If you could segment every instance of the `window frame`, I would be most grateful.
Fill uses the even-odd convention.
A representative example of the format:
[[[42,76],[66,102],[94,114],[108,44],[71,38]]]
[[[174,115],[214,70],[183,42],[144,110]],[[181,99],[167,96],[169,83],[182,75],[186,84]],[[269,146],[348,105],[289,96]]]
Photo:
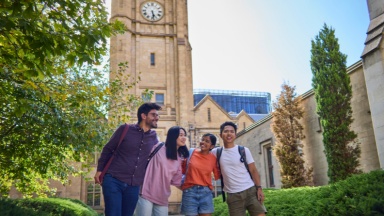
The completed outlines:
[[[102,189],[100,185],[92,181],[88,181],[86,185],[86,204],[91,207],[101,207],[101,205],[102,199],[101,201],[102,193]],[[91,186],[92,187],[92,191],[89,191],[89,187]],[[89,199],[90,197],[92,201],[91,202],[93,203],[89,203]],[[97,199],[97,194],[98,196],[98,201],[96,201]],[[90,205],[91,204],[93,205]]]
[[[150,53],[150,64],[151,66],[155,66],[156,65],[155,58],[156,60],[155,56],[155,53]]]
[[[163,106],[164,104],[165,106],[165,94],[163,93],[155,93],[155,103],[156,103]],[[158,96],[162,96],[162,101],[160,101],[158,100]]]
[[[207,114],[208,122],[212,122],[211,113],[211,108],[207,108]]]

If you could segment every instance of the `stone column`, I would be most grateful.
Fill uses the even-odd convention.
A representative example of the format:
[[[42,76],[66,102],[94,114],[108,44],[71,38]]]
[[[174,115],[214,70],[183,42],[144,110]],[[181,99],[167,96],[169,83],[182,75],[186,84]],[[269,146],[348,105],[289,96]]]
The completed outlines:
[[[367,33],[367,37],[364,50],[362,54],[364,74],[365,76],[367,91],[372,119],[373,126],[378,154],[381,168],[384,169],[384,44],[383,40],[384,20],[384,0],[367,0],[370,19],[370,24]]]

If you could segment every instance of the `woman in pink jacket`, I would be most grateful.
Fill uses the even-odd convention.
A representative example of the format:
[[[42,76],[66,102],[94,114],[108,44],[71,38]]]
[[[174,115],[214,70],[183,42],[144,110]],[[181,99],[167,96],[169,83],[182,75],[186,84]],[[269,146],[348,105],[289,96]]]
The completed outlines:
[[[182,173],[181,162],[183,158],[188,158],[189,153],[185,143],[187,138],[185,129],[181,127],[175,126],[168,130],[167,136],[165,144],[153,157],[150,161],[147,167],[143,185],[142,186],[139,199],[136,210],[136,216],[168,216],[168,199],[171,193],[171,184],[179,188],[181,185]]]

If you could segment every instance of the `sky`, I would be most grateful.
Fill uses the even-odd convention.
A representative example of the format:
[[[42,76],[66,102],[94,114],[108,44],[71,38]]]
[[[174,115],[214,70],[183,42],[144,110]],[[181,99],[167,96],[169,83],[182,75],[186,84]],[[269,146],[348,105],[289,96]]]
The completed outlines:
[[[192,48],[193,89],[213,89],[269,92],[274,102],[281,91],[281,85],[285,82],[292,86],[296,86],[296,93],[302,94],[311,89],[312,73],[310,69],[311,43],[319,33],[325,23],[334,29],[339,42],[341,52],[347,55],[347,67],[359,61],[363,50],[369,23],[369,18],[366,0],[188,0],[189,38]]]
[[[281,91],[281,86],[284,82],[296,87],[296,93],[300,95],[311,89],[312,73],[310,69],[311,43],[319,33],[325,24],[335,29],[335,34],[339,41],[340,51],[347,55],[347,67],[359,61],[363,50],[369,23],[369,18],[366,0],[188,0],[189,39],[192,49],[193,89],[210,89],[269,92],[273,102]],[[106,6],[110,8],[110,0],[106,0]]]

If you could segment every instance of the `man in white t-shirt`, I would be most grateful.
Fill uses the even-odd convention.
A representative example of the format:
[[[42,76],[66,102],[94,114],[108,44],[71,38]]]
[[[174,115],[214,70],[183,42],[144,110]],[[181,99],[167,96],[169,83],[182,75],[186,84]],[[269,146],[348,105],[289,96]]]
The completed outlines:
[[[265,209],[263,205],[264,195],[260,183],[260,177],[255,165],[254,160],[248,148],[244,147],[245,151],[246,159],[249,169],[249,173],[242,161],[238,146],[234,142],[236,137],[237,127],[233,122],[224,122],[220,127],[220,135],[224,143],[224,146],[220,158],[220,167],[223,178],[224,186],[223,190],[227,193],[227,203],[229,210],[229,214],[232,216],[239,216],[246,215],[246,209],[251,216],[261,216],[265,215]],[[211,151],[216,157],[217,148],[216,148]]]

